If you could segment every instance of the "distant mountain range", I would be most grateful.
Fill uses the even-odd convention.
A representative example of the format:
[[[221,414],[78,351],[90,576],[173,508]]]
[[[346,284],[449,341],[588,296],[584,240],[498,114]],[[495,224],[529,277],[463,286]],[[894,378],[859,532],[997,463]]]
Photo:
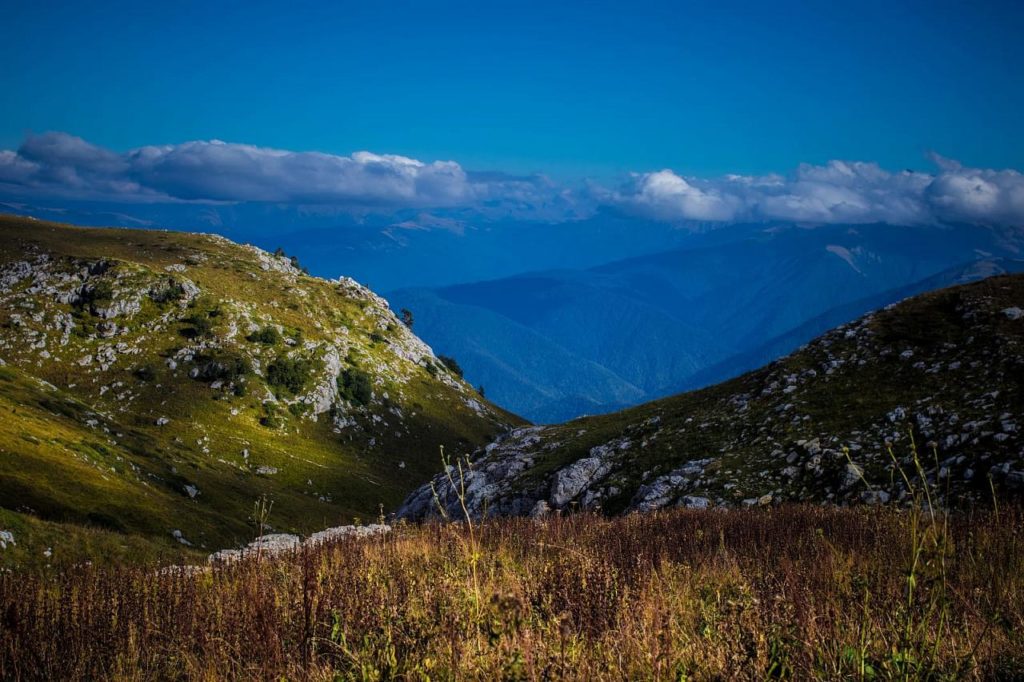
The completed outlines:
[[[658,222],[606,207],[589,216],[547,215],[536,210],[440,209],[420,210],[350,209],[263,203],[106,205],[101,202],[64,202],[52,205],[2,204],[0,209],[78,223],[209,231],[271,250],[281,247],[316,276],[350,276],[415,314],[415,331],[442,353],[457,358],[467,379],[499,404],[536,422],[554,422],[585,414],[605,412],[728,378],[786,353],[833,326],[913,294],[989,274],[1018,271],[1024,254],[1024,230],[964,225],[809,225],[777,222],[727,225]]]
[[[458,359],[471,382],[482,386],[497,403],[538,422],[551,423],[590,413],[604,412],[728,378],[785,354],[824,331],[868,311],[924,291],[1000,273],[1021,271],[1021,233],[971,226],[911,227],[876,224],[852,226],[739,226],[708,235],[697,235],[685,246],[587,268],[544,271],[448,287],[399,289],[386,295],[394,306],[413,310],[417,332],[435,348]]]
[[[191,203],[126,205],[68,201],[52,205],[0,202],[0,211],[81,225],[151,228],[214,233],[272,251],[280,247],[297,258],[315,275],[327,277],[348,276],[378,292],[410,287],[434,287],[507,276],[529,271],[559,267],[587,268],[625,257],[657,252],[704,238],[719,239],[719,230],[707,231],[699,224],[680,225],[648,220],[607,208],[587,218],[552,221],[490,216],[466,209],[400,210],[366,209],[360,213],[329,207],[249,203],[227,204]]]

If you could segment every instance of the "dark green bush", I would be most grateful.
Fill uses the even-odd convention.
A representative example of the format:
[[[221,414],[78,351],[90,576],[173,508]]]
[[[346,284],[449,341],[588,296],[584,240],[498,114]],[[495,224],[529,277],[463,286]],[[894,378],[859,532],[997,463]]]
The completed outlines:
[[[227,382],[238,382],[251,373],[252,369],[247,359],[241,356],[224,353],[215,355],[197,355],[195,359],[196,365],[199,369],[197,379],[209,382],[220,380]]]
[[[160,284],[162,285],[151,290],[150,298],[158,303],[167,303],[178,302],[182,300],[186,297],[186,292],[184,286],[179,282],[173,278],[169,278]]]
[[[342,373],[337,380],[339,394],[343,399],[358,405],[367,405],[372,398],[372,383],[369,375],[358,368],[350,368]]]
[[[199,311],[186,318],[182,321],[189,326],[181,333],[188,338],[206,338],[211,337],[213,333],[214,325],[207,312],[203,311]]]
[[[105,279],[83,289],[79,301],[83,304],[87,304],[108,303],[112,301],[114,293],[112,283]]]
[[[448,370],[455,374],[460,378],[464,377],[463,371],[460,365],[453,357],[444,355],[438,355],[438,360],[448,368]]]
[[[301,358],[290,358],[281,356],[268,366],[266,380],[272,388],[284,390],[292,394],[299,394],[310,380],[313,369],[313,364],[310,360]]]
[[[77,300],[74,302],[72,311],[75,316],[79,318],[87,316],[94,313],[97,307],[109,304],[113,300],[114,292],[112,283],[108,280],[104,279],[82,289]]]
[[[259,422],[263,427],[274,429],[279,428],[282,424],[276,406],[271,403],[263,403],[264,415],[260,418]]]
[[[266,326],[259,330],[252,333],[246,337],[248,341],[271,346],[275,345],[280,342],[281,336],[275,327],[271,326]]]

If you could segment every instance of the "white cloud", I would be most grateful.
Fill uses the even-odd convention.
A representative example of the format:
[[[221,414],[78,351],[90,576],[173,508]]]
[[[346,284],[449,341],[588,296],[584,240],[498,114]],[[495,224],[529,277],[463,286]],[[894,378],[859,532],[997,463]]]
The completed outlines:
[[[293,152],[215,141],[159,147],[144,147],[127,153],[132,175],[143,185],[176,198],[195,200],[292,202],[302,203],[343,202],[419,205],[457,203],[465,201],[472,191],[461,168],[454,162],[440,161],[427,164],[406,157],[358,152],[348,157],[312,152]]]
[[[1024,177],[1018,171],[966,168],[956,161],[932,154],[937,173],[890,172],[871,162],[831,161],[823,165],[802,164],[792,174],[756,176],[730,175],[712,179],[683,176],[669,170],[634,174],[622,188],[611,189],[590,183],[583,193],[540,176],[514,176],[496,172],[468,172],[454,161],[427,161],[363,151],[344,156],[313,152],[298,152],[217,141],[194,141],[176,145],[146,146],[118,154],[63,132],[29,136],[17,151],[0,151],[0,195],[8,198],[91,199],[130,202],[202,201],[207,202],[262,202],[392,209],[438,207],[470,209],[482,217],[512,217],[555,222],[585,215],[602,203],[619,206],[660,220],[713,222],[783,220],[810,223],[870,223],[914,224],[958,221],[999,225],[1024,225]]]
[[[146,146],[119,155],[62,132],[29,137],[17,152],[0,152],[0,183],[32,193],[83,198],[173,200],[297,202],[302,203],[346,203],[418,206],[470,204],[479,188],[474,187],[461,167],[453,161],[424,162],[400,156],[358,152],[346,157],[315,152],[296,152],[216,141],[196,141],[178,145]]]
[[[681,177],[668,170],[638,175],[631,184],[612,195],[615,202],[663,219],[710,221],[755,220],[783,220],[811,223],[873,223],[913,224],[960,221],[1004,225],[1024,225],[1024,176],[1013,170],[970,169],[942,157],[934,157],[938,170],[937,175],[907,171],[892,173],[874,163],[835,161],[819,166],[802,164],[792,176],[747,176],[731,175],[712,180]]]
[[[635,195],[630,199],[641,207],[647,209],[657,217],[666,218],[678,217],[691,220],[704,221],[728,221],[734,219],[740,204],[733,196],[722,194],[714,188],[701,189],[668,169],[638,177]]]

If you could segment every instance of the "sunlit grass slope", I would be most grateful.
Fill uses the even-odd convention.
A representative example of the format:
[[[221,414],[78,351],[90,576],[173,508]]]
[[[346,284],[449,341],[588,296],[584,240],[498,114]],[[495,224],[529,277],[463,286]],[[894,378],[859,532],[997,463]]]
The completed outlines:
[[[150,539],[158,549],[218,549],[252,539],[250,515],[254,501],[264,495],[273,500],[275,530],[307,532],[387,511],[439,467],[438,446],[467,453],[520,420],[492,406],[450,370],[392,314],[385,301],[349,279],[330,281],[308,276],[290,260],[213,236],[142,230],[88,229],[0,216],[0,503],[6,519],[0,528],[21,525],[16,552],[0,552],[0,562],[10,563],[29,546],[53,545],[52,562],[91,546],[78,531],[125,533],[124,543]],[[41,521],[67,525],[66,539],[45,531]]]

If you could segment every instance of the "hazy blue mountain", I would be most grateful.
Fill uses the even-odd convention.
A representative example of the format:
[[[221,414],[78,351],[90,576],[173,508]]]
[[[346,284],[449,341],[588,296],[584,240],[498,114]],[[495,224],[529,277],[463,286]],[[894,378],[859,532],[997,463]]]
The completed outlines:
[[[539,419],[547,421],[600,409],[610,403],[628,405],[642,399],[646,391],[627,382],[607,368],[568,350],[544,335],[526,325],[482,307],[447,301],[432,290],[405,290],[401,305],[430,313],[416,319],[414,328],[419,335],[428,334],[448,348],[458,348],[457,361],[476,385],[484,387],[487,397],[498,404],[518,404]],[[468,327],[477,331],[465,338],[463,330]]]
[[[610,409],[724,378],[785,354],[822,331],[911,294],[976,278],[1009,266],[995,259],[1018,255],[1021,235],[977,227],[901,227],[880,225],[736,228],[682,247],[587,268],[545,271],[441,288],[393,291],[388,297],[395,307],[410,307],[416,315],[418,332],[440,352],[466,359],[467,379],[484,385],[498,403],[541,423]],[[604,368],[624,384],[641,390],[642,396],[631,397],[607,382],[605,390],[593,382],[594,365]],[[566,367],[580,382],[567,381]],[[552,365],[561,373],[554,380]]]
[[[775,338],[751,350],[731,357],[724,361],[704,368],[683,381],[656,391],[656,394],[669,395],[719,383],[760,367],[796,349],[803,344],[831,329],[867,313],[922,293],[959,285],[998,275],[1024,273],[1024,260],[1016,259],[992,258],[959,265],[928,278],[847,304],[836,307]]]

